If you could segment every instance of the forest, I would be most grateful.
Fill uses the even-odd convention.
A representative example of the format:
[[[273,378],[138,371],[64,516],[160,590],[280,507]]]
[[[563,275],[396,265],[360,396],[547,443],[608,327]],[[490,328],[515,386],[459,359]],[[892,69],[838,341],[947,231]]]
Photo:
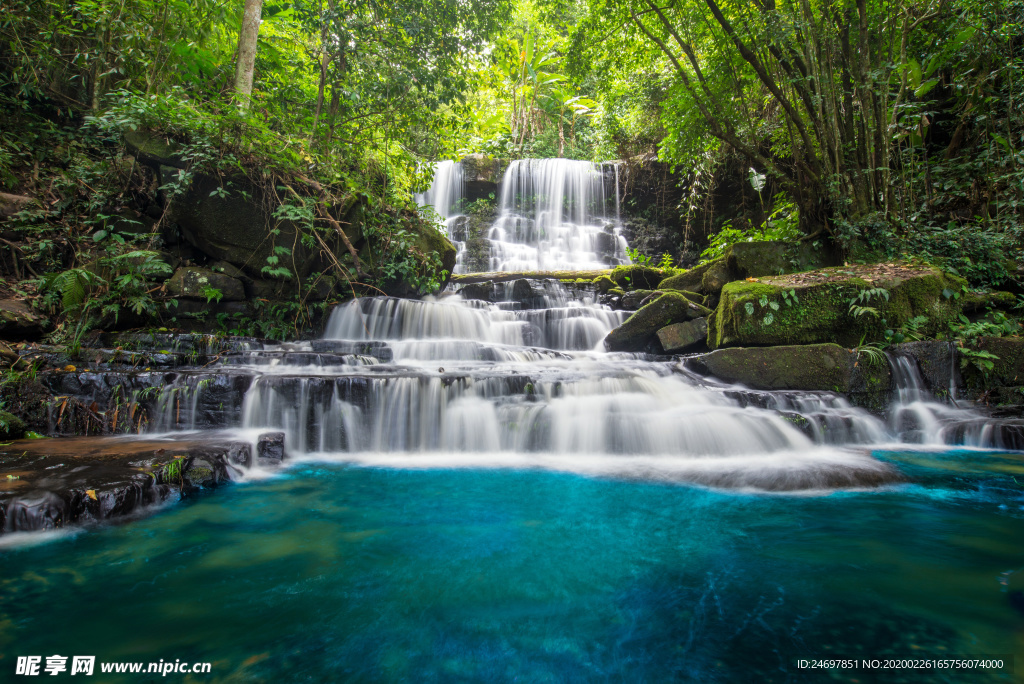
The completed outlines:
[[[211,173],[228,193],[234,176],[260,189],[272,217],[299,222],[304,245],[317,250],[338,233],[330,212],[358,201],[370,249],[361,261],[351,244],[319,270],[347,282],[378,289],[399,278],[426,292],[438,286],[436,255],[411,239],[412,195],[429,183],[430,162],[479,152],[503,159],[559,157],[640,165],[655,159],[671,168],[672,201],[649,218],[673,225],[650,258],[667,251],[677,266],[690,266],[734,242],[761,239],[818,241],[856,262],[916,257],[941,264],[982,289],[1018,283],[1022,204],[1022,6],[1017,0],[982,2],[652,2],[453,0],[418,2],[347,1],[149,2],[136,0],[71,2],[7,0],[0,26],[0,183],[9,195],[34,198],[30,205],[9,201],[4,224],[8,285],[41,294],[56,316],[89,308],[98,319],[155,313],[149,283],[169,268],[153,251],[166,205],[155,196],[182,194],[196,176]],[[181,144],[179,173],[160,179],[130,156],[125,134],[151,131]],[[265,256],[268,277],[288,279],[292,246],[281,244]],[[745,207],[708,208],[717,187],[741,188]],[[294,320],[303,287],[296,288],[280,313]]]

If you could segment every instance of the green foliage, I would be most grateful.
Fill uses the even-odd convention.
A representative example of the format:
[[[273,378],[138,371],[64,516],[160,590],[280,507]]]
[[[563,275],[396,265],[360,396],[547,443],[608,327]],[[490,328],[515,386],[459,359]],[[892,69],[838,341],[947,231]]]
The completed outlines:
[[[890,296],[888,290],[884,288],[871,288],[862,290],[854,297],[849,300],[849,313],[855,318],[867,315],[877,318],[881,316],[877,308],[866,305],[873,299],[889,301]]]
[[[773,325],[775,318],[775,313],[779,311],[783,303],[786,307],[791,307],[800,302],[794,288],[789,290],[781,292],[782,304],[778,301],[772,300],[766,295],[762,295],[758,298],[757,303],[761,310],[761,324],[765,326]],[[744,309],[747,315],[753,317],[755,314],[756,309],[753,301],[749,301],[744,304]]]
[[[723,255],[728,247],[740,242],[795,241],[800,238],[800,232],[797,227],[800,214],[793,203],[780,200],[776,208],[765,222],[760,226],[743,229],[733,228],[731,221],[726,221],[718,232],[710,237],[709,246],[701,255],[701,263],[706,263]]]

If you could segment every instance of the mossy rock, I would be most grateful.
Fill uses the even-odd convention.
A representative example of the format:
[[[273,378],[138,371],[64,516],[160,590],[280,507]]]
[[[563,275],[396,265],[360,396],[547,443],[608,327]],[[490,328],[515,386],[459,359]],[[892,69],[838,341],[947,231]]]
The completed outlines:
[[[716,260],[681,273],[678,273],[662,280],[658,285],[658,289],[684,291],[697,291],[701,290],[704,275],[711,265],[720,260]]]
[[[963,363],[963,353],[958,353],[958,365],[963,366],[962,374],[965,387],[969,390],[969,394],[974,395],[980,390],[1004,387],[1014,387],[1024,385],[1024,337],[980,337],[970,348],[980,351],[984,351],[999,358],[990,360],[994,366],[991,371],[984,372],[971,363]]]
[[[616,288],[616,284],[607,274],[593,279],[592,282],[597,292],[601,294],[606,294],[612,289]]]
[[[962,301],[945,295],[962,290],[964,281],[933,268],[887,264],[838,267],[790,275],[731,282],[723,288],[714,319],[709,328],[708,345],[713,349],[734,346],[761,346],[834,342],[850,348],[864,342],[882,341],[887,328],[897,329],[916,316],[926,316],[928,321],[921,331],[930,337],[944,332],[962,311]],[[883,287],[889,294],[888,301],[881,294],[858,304],[877,310],[856,315],[850,312],[850,301],[866,290]],[[795,294],[795,298],[783,296],[791,292]]]
[[[765,242],[743,242],[732,245],[724,254],[733,280],[757,277],[780,275],[838,265],[840,263],[830,251],[824,248],[817,249],[810,243],[805,242],[799,243],[769,241]]]
[[[1013,293],[1007,292],[994,292],[978,293],[970,292],[963,295],[963,309],[965,314],[980,312],[990,309],[1008,311],[1016,306],[1017,302],[1017,298]]]
[[[659,289],[689,290],[711,295],[718,294],[727,283],[752,277],[771,276],[799,272],[839,263],[833,254],[823,249],[818,251],[812,245],[804,243],[769,242],[743,242],[730,246],[721,257],[687,271],[669,277],[659,283]]]
[[[609,333],[605,341],[605,348],[610,351],[643,351],[651,346],[658,330],[673,324],[708,316],[711,312],[704,307],[689,300],[680,294],[669,291],[638,310],[620,326]]]
[[[0,440],[6,440],[19,439],[23,437],[27,430],[26,424],[19,418],[8,412],[0,412]]]
[[[689,359],[688,365],[701,373],[712,375],[728,382],[740,383],[752,389],[769,390],[831,391],[847,395],[874,395],[873,400],[883,404],[891,389],[891,377],[888,364],[870,365],[855,352],[835,344],[816,344],[812,345],[792,345],[763,348],[738,348],[722,349]]]
[[[665,272],[661,269],[640,265],[619,266],[612,270],[610,277],[619,287],[630,290],[639,289],[653,290],[658,288],[658,284],[665,278]]]
[[[658,340],[663,350],[667,353],[682,353],[688,350],[696,350],[705,347],[708,326],[706,318],[697,318],[692,320],[673,324],[657,330]]]

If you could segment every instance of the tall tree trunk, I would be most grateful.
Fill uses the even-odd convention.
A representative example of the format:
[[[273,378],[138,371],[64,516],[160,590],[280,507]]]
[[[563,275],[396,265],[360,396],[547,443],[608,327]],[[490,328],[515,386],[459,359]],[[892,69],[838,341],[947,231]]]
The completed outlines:
[[[238,57],[235,73],[234,90],[237,103],[244,110],[248,109],[253,87],[254,71],[259,24],[263,0],[245,0],[243,18],[239,36]]]

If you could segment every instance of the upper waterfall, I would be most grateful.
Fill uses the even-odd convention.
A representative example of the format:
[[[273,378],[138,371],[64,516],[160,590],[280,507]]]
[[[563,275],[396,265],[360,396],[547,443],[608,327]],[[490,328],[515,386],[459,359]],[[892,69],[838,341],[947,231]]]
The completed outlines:
[[[455,272],[462,273],[475,270],[507,271],[578,270],[604,268],[629,262],[626,240],[620,235],[621,190],[618,164],[553,158],[512,161],[505,170],[498,192],[497,216],[491,224],[477,227],[465,214],[467,202],[462,162],[443,161],[436,164],[431,189],[414,197],[419,205],[432,207],[444,221],[447,235],[457,247],[459,254]],[[473,258],[467,266],[467,248],[473,251]]]

